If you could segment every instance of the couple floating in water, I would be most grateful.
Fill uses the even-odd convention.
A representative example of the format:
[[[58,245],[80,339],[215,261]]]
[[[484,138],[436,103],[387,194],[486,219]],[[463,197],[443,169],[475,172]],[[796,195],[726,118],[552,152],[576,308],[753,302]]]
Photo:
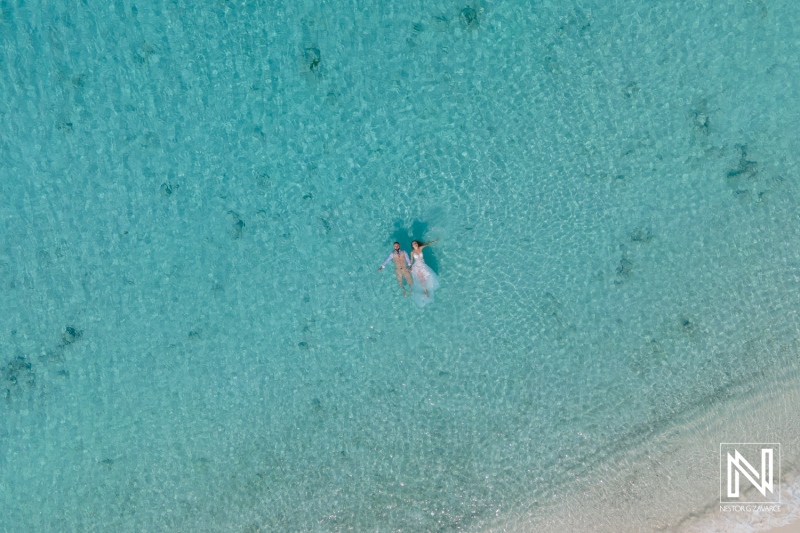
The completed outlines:
[[[380,272],[390,261],[394,261],[396,278],[403,291],[404,297],[407,295],[404,279],[410,287],[413,301],[420,307],[433,302],[434,291],[439,288],[438,278],[431,268],[425,264],[423,256],[423,248],[437,242],[439,238],[429,242],[412,241],[412,254],[413,264],[407,253],[401,249],[398,242],[394,242],[394,250],[379,268]]]

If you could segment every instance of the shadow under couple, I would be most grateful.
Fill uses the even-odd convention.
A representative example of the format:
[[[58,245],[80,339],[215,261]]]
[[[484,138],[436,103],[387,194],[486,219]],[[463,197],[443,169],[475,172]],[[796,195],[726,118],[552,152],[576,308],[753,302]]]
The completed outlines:
[[[416,240],[412,241],[412,247],[411,260],[406,252],[402,250],[399,243],[395,242],[393,251],[378,269],[379,273],[390,261],[394,262],[396,278],[398,283],[403,290],[403,295],[407,296],[404,280],[410,287],[413,302],[420,307],[433,303],[434,291],[439,288],[438,277],[429,266],[425,263],[422,249],[438,241],[438,237],[435,241],[423,242]]]

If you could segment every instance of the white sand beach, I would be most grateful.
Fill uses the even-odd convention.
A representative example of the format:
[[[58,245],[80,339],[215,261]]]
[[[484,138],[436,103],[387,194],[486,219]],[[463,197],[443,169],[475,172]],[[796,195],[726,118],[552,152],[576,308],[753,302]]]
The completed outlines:
[[[777,390],[742,400],[726,401],[695,418],[667,429],[644,446],[630,448],[625,458],[597,469],[584,481],[584,489],[552,505],[548,514],[533,510],[493,531],[515,531],[634,533],[676,530],[681,533],[753,533],[772,530],[789,533],[800,525],[800,479],[797,472],[800,432],[786,429],[800,427],[800,412],[786,407],[800,404],[800,381],[795,380]],[[794,434],[794,440],[781,442],[783,469],[780,511],[767,513],[722,513],[719,504],[719,443],[744,436],[770,442],[779,430],[783,436]]]

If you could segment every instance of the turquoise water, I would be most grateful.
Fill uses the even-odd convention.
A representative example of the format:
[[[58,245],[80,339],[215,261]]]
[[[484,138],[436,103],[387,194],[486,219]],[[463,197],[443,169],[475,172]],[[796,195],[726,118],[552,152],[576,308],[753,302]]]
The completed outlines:
[[[16,0],[0,3],[0,197],[0,393],[0,531],[484,531],[521,514],[545,517],[550,505],[583,488],[595,469],[637,450],[670,446],[656,437],[726,401],[779,389],[798,374],[800,230],[797,207],[800,104],[800,4],[790,1],[664,2],[354,2],[72,3]],[[425,251],[442,284],[434,304],[419,309],[403,298],[391,271],[376,272],[397,238],[407,246],[412,238],[441,240]],[[672,528],[695,509],[677,509],[657,527]],[[771,428],[786,442],[797,442],[798,426]],[[798,447],[783,446],[788,466],[800,465]],[[616,531],[613,521],[598,521],[596,530]]]

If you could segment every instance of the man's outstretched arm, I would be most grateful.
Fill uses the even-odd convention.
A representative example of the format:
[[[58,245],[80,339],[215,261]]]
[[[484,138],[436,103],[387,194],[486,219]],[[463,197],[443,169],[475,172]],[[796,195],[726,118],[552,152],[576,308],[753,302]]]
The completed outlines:
[[[390,253],[386,260],[383,263],[379,268],[378,271],[382,270],[393,258],[393,254],[391,253]]]

